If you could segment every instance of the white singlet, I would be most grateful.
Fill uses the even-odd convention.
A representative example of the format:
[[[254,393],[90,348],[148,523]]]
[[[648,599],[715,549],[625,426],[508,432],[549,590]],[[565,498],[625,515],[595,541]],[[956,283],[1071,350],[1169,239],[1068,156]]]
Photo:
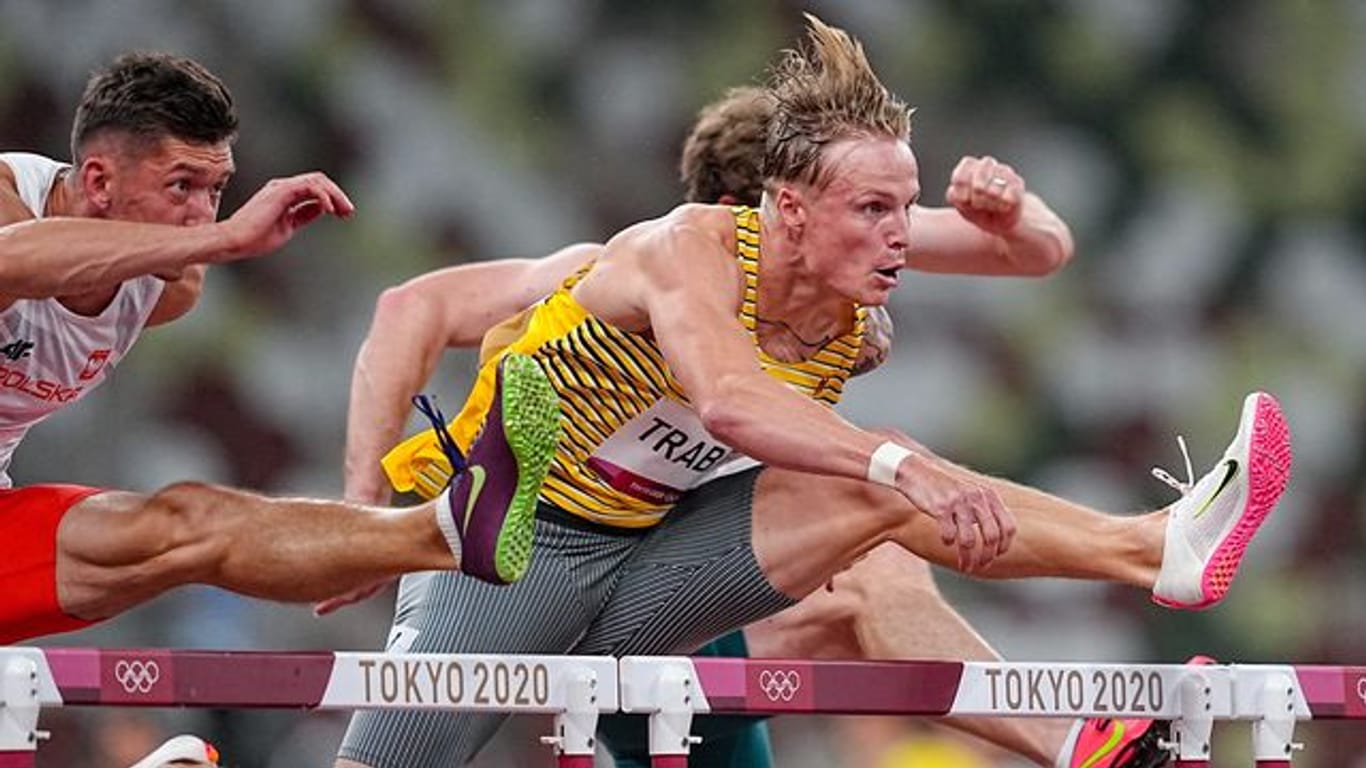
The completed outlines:
[[[160,297],[165,282],[151,275],[124,281],[108,306],[96,316],[83,316],[72,312],[55,299],[20,299],[0,312],[0,489],[12,486],[7,471],[14,451],[29,429],[52,413],[76,401],[100,384],[135,342]],[[16,178],[19,196],[36,217],[42,217],[49,193],[61,170],[68,165],[30,153],[0,153],[0,161],[9,166]]]

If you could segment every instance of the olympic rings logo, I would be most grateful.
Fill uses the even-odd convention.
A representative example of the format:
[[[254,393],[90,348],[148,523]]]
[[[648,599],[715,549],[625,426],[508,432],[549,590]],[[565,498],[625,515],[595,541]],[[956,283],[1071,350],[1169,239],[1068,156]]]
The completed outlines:
[[[150,660],[146,661],[136,660],[131,661],[119,660],[114,667],[114,678],[128,694],[138,693],[149,694],[160,678],[160,668],[156,661]]]
[[[759,675],[758,681],[761,689],[771,702],[791,702],[800,688],[802,683],[800,674],[794,670],[762,670]]]

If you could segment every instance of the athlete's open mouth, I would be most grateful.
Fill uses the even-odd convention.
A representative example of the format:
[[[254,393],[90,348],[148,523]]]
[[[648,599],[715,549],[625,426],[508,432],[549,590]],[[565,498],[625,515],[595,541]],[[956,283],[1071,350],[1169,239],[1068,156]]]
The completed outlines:
[[[889,279],[896,279],[900,270],[900,267],[890,267],[876,270],[877,273]]]

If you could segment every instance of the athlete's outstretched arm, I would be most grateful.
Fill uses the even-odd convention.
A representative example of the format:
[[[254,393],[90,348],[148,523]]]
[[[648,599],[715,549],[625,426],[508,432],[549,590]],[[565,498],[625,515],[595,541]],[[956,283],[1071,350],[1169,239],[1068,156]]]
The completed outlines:
[[[351,386],[345,461],[345,498],[362,503],[383,503],[390,497],[389,486],[379,463],[382,456],[399,441],[411,407],[410,400],[431,377],[445,348],[477,346],[490,328],[551,293],[565,277],[600,252],[597,244],[570,245],[543,259],[511,259],[462,265],[433,271],[384,291],[377,301],[372,324],[357,354]]]
[[[46,298],[77,294],[109,286],[138,276],[157,275],[173,280],[191,265],[217,263],[262,256],[280,248],[301,228],[323,214],[348,217],[355,209],[340,188],[320,172],[270,181],[227,220],[213,223],[210,210],[203,225],[179,226],[71,216],[35,219],[18,198],[12,175],[0,178],[0,295],[0,307],[19,298]]]
[[[1026,190],[1024,179],[1009,166],[990,157],[964,157],[954,169],[945,197],[951,208],[913,208],[911,244],[907,266],[922,271],[953,274],[1016,276],[1043,276],[1061,269],[1073,256],[1074,246],[1068,225],[1038,196]]]

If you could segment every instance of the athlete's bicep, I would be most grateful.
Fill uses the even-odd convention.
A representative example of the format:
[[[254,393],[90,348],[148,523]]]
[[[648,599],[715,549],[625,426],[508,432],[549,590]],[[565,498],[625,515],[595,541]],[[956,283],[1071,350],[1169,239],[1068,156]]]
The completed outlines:
[[[20,197],[17,181],[12,169],[5,162],[0,162],[0,228],[19,222],[35,219],[36,217]]]
[[[179,279],[167,281],[146,325],[150,327],[166,324],[187,314],[196,304],[201,294],[207,269],[207,265],[193,265],[184,269]]]
[[[1013,268],[1008,263],[1008,256],[1000,239],[985,232],[965,219],[953,208],[917,207],[911,212],[913,243],[907,258],[908,267],[919,271],[944,274],[979,275],[994,275],[1009,274]]]
[[[518,286],[528,272],[531,261],[526,259],[506,259],[453,266],[426,273],[385,291],[380,300],[381,307],[389,310],[406,325],[416,323],[420,328],[408,327],[405,332],[419,334],[438,345],[450,347],[469,347],[477,345],[489,327],[521,309],[522,297]]]
[[[603,246],[598,243],[577,243],[560,249],[541,259],[532,262],[521,286],[522,296],[522,304],[516,309],[524,309],[552,293],[572,274],[602,254]]]
[[[0,162],[0,259],[5,259],[5,235],[8,227],[31,221],[36,218],[19,195],[14,174],[7,164]],[[0,310],[9,306],[18,297],[6,295],[0,288]],[[4,275],[4,270],[0,268],[0,275]]]

